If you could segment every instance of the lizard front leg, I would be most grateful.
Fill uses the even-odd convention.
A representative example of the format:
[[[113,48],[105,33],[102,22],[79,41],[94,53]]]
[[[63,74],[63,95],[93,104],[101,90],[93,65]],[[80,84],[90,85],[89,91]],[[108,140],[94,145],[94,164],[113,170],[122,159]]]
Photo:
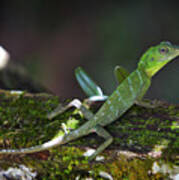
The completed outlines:
[[[53,119],[55,117],[59,114],[60,114],[73,107],[74,107],[80,110],[87,119],[91,119],[89,118],[93,117],[93,113],[86,108],[82,103],[80,100],[76,99],[73,100],[68,104],[66,106],[62,106],[61,104],[57,106],[58,107],[51,112],[52,113],[47,114],[47,118],[49,119]]]

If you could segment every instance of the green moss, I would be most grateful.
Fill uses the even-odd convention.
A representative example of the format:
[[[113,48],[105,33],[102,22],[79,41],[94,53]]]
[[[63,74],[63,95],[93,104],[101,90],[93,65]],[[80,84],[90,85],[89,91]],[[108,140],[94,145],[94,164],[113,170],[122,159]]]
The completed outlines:
[[[26,96],[22,95],[17,97],[18,96],[11,96],[7,98],[9,96],[2,96],[2,94],[1,93],[0,100],[0,114],[4,114],[0,118],[0,123],[1,127],[0,134],[1,134],[0,138],[8,140],[11,147],[17,147],[15,146],[21,147],[28,142],[28,145],[37,144],[39,139],[40,142],[41,141],[48,136],[45,137],[45,133],[51,131],[49,127],[48,121],[49,121],[46,117],[47,112],[51,110],[50,105],[51,104],[56,104],[57,106],[57,97],[54,97],[46,103],[43,98],[42,99],[39,95],[38,99]],[[35,142],[31,139],[36,139],[38,141],[37,142]],[[38,137],[41,132],[41,138]],[[16,141],[16,144],[12,143]]]
[[[179,141],[177,138],[177,119],[172,117],[177,117],[179,110],[176,106],[171,106],[164,108],[159,107],[155,109],[148,109],[138,106],[134,106],[123,116],[106,128],[113,136],[114,140],[113,144],[100,154],[105,156],[105,162],[92,162],[88,163],[87,159],[83,155],[87,147],[93,147],[97,148],[104,140],[95,134],[81,138],[70,143],[69,144],[54,148],[49,151],[42,152],[29,155],[12,157],[1,155],[0,158],[2,161],[0,164],[3,169],[20,164],[24,164],[27,166],[38,170],[38,175],[44,179],[75,179],[78,175],[81,178],[88,177],[92,177],[95,179],[103,179],[99,174],[102,171],[106,172],[116,179],[130,179],[134,180],[143,178],[144,179],[158,179],[162,177],[162,174],[152,175],[149,176],[148,172],[151,171],[151,167],[154,160],[149,158],[128,158],[122,155],[116,155],[113,150],[131,150],[140,153],[147,153],[156,147],[158,148],[165,144],[166,148],[166,152],[167,161],[175,161],[171,157],[176,154],[179,146]],[[53,138],[58,134],[63,135],[64,133],[61,127],[63,122],[65,124],[68,131],[77,128],[87,121],[83,119],[83,115],[77,110],[71,110],[59,115],[52,120],[47,120],[46,115],[47,113],[52,111],[59,103],[59,97],[44,95],[30,95],[25,93],[21,95],[13,95],[3,90],[0,94],[0,144],[1,148],[17,148],[28,147],[41,144]],[[166,144],[161,142],[168,142]]]

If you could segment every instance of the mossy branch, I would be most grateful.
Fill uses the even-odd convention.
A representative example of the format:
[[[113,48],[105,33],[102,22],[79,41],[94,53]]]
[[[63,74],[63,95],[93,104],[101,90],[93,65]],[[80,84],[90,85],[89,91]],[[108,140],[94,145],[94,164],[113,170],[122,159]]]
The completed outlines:
[[[101,154],[104,158],[102,161],[94,161],[89,164],[83,154],[88,148],[96,148],[104,141],[95,134],[81,138],[66,145],[51,149],[51,150],[33,154],[13,156],[0,155],[0,164],[2,169],[5,170],[10,167],[19,167],[20,164],[32,169],[38,173],[36,177],[46,177],[50,179],[56,178],[67,179],[72,179],[77,176],[84,177],[91,176],[95,178],[105,176],[105,172],[109,173],[115,179],[129,178],[133,175],[137,179],[147,179],[166,176],[160,172],[154,173],[152,169],[155,162],[167,165],[170,161],[171,173],[176,174],[176,169],[178,161],[179,141],[177,137],[179,130],[179,105],[173,105],[162,102],[156,102],[160,105],[156,108],[145,108],[135,105],[123,116],[105,128],[110,132],[114,138],[114,143]],[[0,90],[0,121],[1,125],[0,132],[0,145],[2,149],[28,147],[41,144],[54,137],[59,132],[62,123],[66,123],[71,128],[77,128],[86,121],[81,113],[74,109],[66,112],[51,120],[46,119],[46,114],[54,109],[60,102],[58,97],[47,94],[31,94],[27,93],[19,94],[8,91]],[[93,107],[95,112],[97,107]],[[89,171],[93,172],[90,175]]]

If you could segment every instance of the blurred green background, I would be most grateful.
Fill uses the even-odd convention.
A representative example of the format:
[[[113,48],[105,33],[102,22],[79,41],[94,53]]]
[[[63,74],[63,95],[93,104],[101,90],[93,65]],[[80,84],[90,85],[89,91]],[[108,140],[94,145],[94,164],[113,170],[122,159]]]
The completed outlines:
[[[35,0],[27,1],[20,0],[16,1],[1,1],[0,10],[0,44],[10,52],[12,60],[16,60],[23,63],[34,77],[47,86],[53,92],[63,98],[70,97],[85,97],[74,78],[74,69],[78,66],[82,66],[104,90],[106,94],[110,94],[116,86],[113,74],[113,70],[116,65],[121,65],[125,67],[130,71],[134,70],[141,55],[147,48],[164,40],[168,40],[175,44],[179,44],[179,3],[172,1],[147,1],[143,0],[135,1],[96,1],[92,0],[80,1],[59,1]],[[174,103],[178,103],[179,79],[179,57],[154,77],[152,86],[147,95],[148,97],[162,99]]]

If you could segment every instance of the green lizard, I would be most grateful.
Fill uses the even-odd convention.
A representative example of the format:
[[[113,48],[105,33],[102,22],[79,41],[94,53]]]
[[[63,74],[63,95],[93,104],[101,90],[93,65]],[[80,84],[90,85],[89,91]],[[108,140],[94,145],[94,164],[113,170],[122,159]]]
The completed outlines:
[[[102,136],[105,140],[105,142],[97,148],[97,149],[89,158],[90,161],[95,157],[113,142],[113,138],[103,127],[111,123],[124,114],[132,105],[141,100],[150,86],[151,82],[151,78],[163,67],[173,59],[179,55],[179,47],[175,46],[168,42],[163,42],[158,45],[150,48],[149,48],[145,54],[141,58],[138,64],[137,69],[127,76],[127,72],[123,79],[118,78],[120,83],[116,90],[108,97],[106,101],[98,111],[96,114],[94,114],[83,106],[81,102],[77,98],[64,107],[60,105],[52,112],[47,115],[48,118],[51,119],[73,106],[79,109],[84,114],[85,118],[89,120],[79,128],[68,133],[63,135],[58,136],[51,140],[43,144],[27,148],[17,149],[4,149],[0,150],[0,154],[18,154],[31,153],[45,150],[63,144],[67,143],[78,138],[89,134],[95,132],[100,136]],[[90,96],[94,95],[97,92],[93,92]],[[99,92],[99,96],[102,96]],[[115,74],[118,76],[118,73]]]

